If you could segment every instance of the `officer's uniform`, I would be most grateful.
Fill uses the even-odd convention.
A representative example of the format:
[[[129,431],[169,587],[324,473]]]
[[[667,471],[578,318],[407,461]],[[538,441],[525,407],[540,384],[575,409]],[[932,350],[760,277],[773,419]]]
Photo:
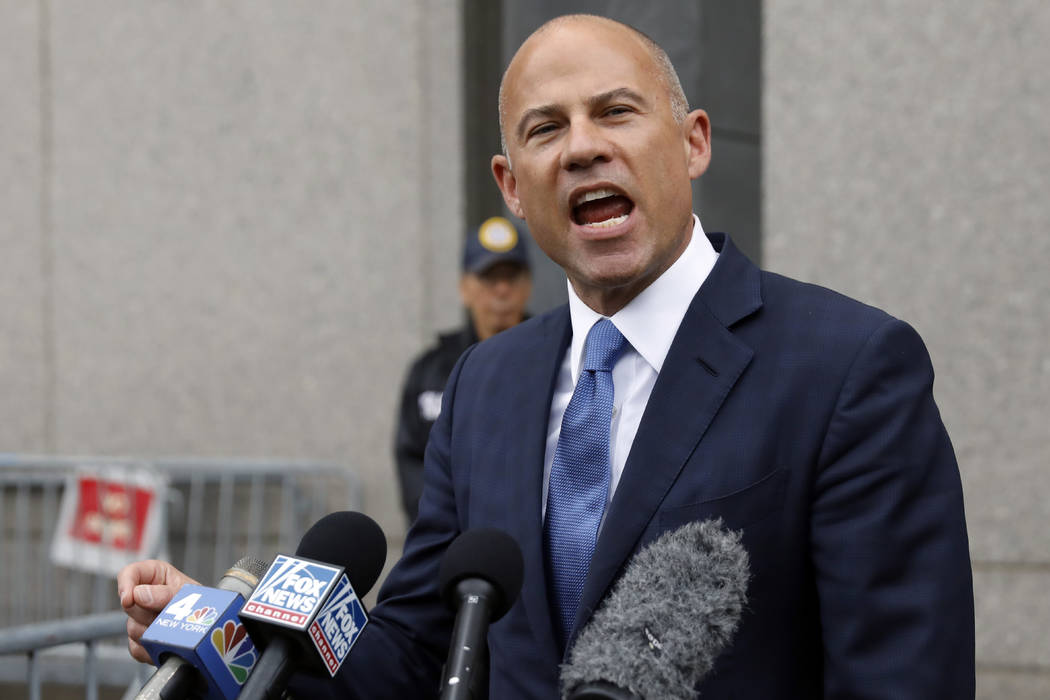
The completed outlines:
[[[415,518],[423,483],[422,477],[424,452],[430,430],[440,411],[442,393],[449,375],[455,363],[464,350],[479,340],[470,321],[459,331],[440,335],[437,345],[427,350],[411,364],[403,389],[396,438],[395,450],[403,507],[410,521]]]
[[[395,453],[403,507],[410,521],[415,519],[423,483],[423,459],[429,432],[440,411],[442,393],[450,373],[462,352],[479,340],[468,315],[467,325],[457,331],[440,335],[436,346],[430,348],[412,362],[403,386],[395,442]],[[503,217],[492,217],[467,234],[463,254],[463,273],[480,274],[498,263],[511,262],[529,269],[529,260],[525,241],[511,222]]]

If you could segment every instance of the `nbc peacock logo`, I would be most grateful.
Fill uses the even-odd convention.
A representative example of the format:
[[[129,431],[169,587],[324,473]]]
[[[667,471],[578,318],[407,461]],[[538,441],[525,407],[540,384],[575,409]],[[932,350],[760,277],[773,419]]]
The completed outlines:
[[[187,623],[197,624],[206,626],[211,624],[218,618],[218,612],[215,607],[206,606],[195,610],[185,619]]]
[[[213,630],[211,637],[212,644],[217,651],[238,685],[243,685],[257,659],[257,652],[246,632],[244,625],[228,620],[219,628]]]

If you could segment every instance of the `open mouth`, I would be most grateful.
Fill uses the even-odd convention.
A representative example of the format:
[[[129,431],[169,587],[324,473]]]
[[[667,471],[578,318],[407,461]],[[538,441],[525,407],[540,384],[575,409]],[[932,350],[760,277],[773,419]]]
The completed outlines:
[[[623,194],[606,188],[602,188],[584,193],[574,199],[572,209],[572,219],[577,225],[598,228],[606,228],[615,226],[626,221],[634,207],[633,202]]]

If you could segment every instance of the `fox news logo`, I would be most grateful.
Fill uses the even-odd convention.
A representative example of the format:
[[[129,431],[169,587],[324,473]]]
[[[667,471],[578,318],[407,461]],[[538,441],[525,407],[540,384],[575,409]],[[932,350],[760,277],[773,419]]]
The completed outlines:
[[[348,577],[344,574],[340,579],[334,592],[309,629],[310,636],[330,674],[334,676],[363,629],[368,620],[363,606],[349,582]]]
[[[340,568],[278,554],[266,575],[256,588],[242,611],[258,618],[264,618],[291,626],[304,628],[307,622],[336,581]]]

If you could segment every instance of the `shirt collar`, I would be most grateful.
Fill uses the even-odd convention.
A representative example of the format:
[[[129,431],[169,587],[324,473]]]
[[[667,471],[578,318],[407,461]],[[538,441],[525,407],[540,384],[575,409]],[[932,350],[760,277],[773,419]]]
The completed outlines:
[[[691,240],[680,256],[665,272],[610,318],[638,354],[658,373],[690,303],[716,262],[718,255],[705,235],[698,217],[694,213]],[[592,325],[603,317],[579,299],[571,284],[567,282],[569,307],[573,333],[570,351],[573,382],[578,378],[586,337]]]

